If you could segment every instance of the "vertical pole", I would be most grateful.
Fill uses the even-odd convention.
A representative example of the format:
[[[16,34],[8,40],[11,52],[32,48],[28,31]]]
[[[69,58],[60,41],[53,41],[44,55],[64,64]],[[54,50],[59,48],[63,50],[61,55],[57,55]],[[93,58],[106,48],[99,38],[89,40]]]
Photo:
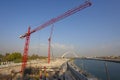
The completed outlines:
[[[50,55],[51,49],[51,40],[53,32],[53,29],[54,25],[52,25],[51,30],[50,36],[48,40],[49,44],[48,42],[48,65],[50,62],[50,57],[51,53]]]
[[[106,72],[107,80],[111,80],[110,79],[109,73],[106,61],[105,64],[104,62]]]
[[[50,46],[51,38],[49,38],[48,41],[49,42],[48,49],[48,65],[50,62]]]
[[[24,51],[22,59],[22,64],[21,71],[23,74],[24,69],[25,69],[28,56],[28,52],[30,39],[30,27],[28,27],[28,32],[25,34],[27,34],[25,42]]]

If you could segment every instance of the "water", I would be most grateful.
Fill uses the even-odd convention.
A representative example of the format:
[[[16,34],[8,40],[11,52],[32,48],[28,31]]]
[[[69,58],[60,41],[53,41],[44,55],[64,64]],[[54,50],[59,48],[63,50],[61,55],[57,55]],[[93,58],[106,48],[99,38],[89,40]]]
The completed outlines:
[[[75,59],[74,63],[80,68],[90,73],[96,77],[101,80],[107,80],[106,71],[104,62],[105,63],[107,64],[108,73],[109,71],[110,80],[120,80],[120,63],[111,62],[103,61],[94,60],[80,59]]]

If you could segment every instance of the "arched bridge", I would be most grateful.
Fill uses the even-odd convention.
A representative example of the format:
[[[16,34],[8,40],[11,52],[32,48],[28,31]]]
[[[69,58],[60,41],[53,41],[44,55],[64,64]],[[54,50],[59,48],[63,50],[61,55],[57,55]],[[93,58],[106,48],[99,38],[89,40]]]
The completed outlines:
[[[69,54],[73,54],[77,59],[78,55],[73,51],[68,51],[64,53],[63,54],[61,57],[63,58],[65,55]]]

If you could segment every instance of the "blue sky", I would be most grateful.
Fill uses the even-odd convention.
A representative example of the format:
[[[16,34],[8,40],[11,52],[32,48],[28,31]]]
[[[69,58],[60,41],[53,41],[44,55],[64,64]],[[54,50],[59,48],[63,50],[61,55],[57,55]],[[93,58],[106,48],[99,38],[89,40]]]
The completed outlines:
[[[72,15],[54,24],[54,30],[52,38],[52,50],[53,54],[59,56],[66,52],[70,50],[75,52],[80,56],[97,56],[116,55],[120,55],[120,35],[119,37],[120,31],[120,0],[89,0],[92,2],[92,6],[87,8]],[[84,3],[85,0],[0,0],[0,54],[2,53],[3,54],[7,52],[11,52],[18,51],[22,53],[23,53],[23,51],[25,39],[19,39],[19,36],[23,34],[27,31],[28,26],[31,26],[31,30],[39,26],[52,18],[56,17],[61,14],[70,9]],[[50,34],[50,30],[51,26],[49,26],[31,35],[30,46],[29,54],[38,53],[36,54],[43,55],[47,55],[48,38]]]

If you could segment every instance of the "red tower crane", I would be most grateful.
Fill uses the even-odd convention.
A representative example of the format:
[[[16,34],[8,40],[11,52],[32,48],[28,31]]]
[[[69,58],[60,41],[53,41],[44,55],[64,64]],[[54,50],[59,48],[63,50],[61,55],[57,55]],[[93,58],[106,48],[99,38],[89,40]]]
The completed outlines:
[[[24,68],[25,70],[27,60],[28,54],[29,45],[30,39],[30,27],[28,27],[28,32],[25,34],[27,34],[25,43],[23,56],[22,59],[22,63],[21,72],[23,72]]]
[[[51,40],[53,32],[53,30],[54,24],[51,28],[50,38],[49,36],[48,41],[49,42],[48,49],[48,63],[50,63],[50,58],[51,46]]]
[[[62,14],[57,17],[51,19],[41,25],[34,29],[30,31],[30,28],[28,28],[28,32],[21,36],[19,37],[21,38],[25,38],[26,36],[26,40],[24,50],[23,56],[22,65],[21,71],[23,72],[24,68],[25,70],[27,60],[28,50],[29,43],[30,39],[30,35],[35,32],[40,30],[52,24],[65,18],[81,10],[90,6],[91,6],[91,2],[89,1],[87,1],[81,5],[79,5],[79,6],[69,10]],[[49,56],[48,55],[48,57],[49,57]]]

